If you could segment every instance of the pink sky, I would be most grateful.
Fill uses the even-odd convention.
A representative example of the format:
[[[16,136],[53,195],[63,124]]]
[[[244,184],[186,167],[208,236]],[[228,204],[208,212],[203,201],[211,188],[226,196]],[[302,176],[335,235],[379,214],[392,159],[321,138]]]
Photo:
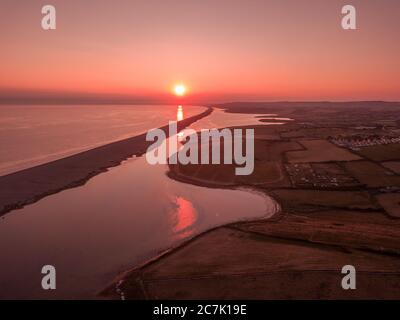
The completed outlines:
[[[1,49],[0,58],[0,97],[29,96],[81,97],[90,93],[90,97],[140,97],[144,99],[164,98],[170,96],[171,86],[182,81],[189,87],[189,98],[210,101],[223,100],[400,100],[400,40],[400,2],[396,0],[352,0],[348,1],[294,0],[114,0],[24,1],[2,0],[0,4],[0,30]],[[352,4],[357,8],[358,31],[346,31],[341,28],[341,7],[346,4]],[[41,7],[45,4],[54,4],[57,10],[57,31],[43,31],[41,27]]]

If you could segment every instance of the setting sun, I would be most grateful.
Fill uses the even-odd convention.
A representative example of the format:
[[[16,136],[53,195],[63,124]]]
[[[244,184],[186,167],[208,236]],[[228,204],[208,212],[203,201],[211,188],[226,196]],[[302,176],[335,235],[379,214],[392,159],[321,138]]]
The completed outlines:
[[[186,88],[185,86],[180,84],[181,85],[176,85],[174,88],[175,95],[180,96],[184,96],[186,92]]]

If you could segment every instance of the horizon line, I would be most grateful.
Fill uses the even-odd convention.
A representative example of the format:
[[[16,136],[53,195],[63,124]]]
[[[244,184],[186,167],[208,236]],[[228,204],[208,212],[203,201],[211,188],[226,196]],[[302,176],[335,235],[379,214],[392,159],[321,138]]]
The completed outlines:
[[[349,103],[377,103],[400,104],[400,101],[392,100],[382,100],[378,99],[368,100],[353,99],[337,100],[233,100],[209,101],[184,100],[186,101],[170,100],[115,100],[112,99],[108,100],[89,100],[63,99],[62,100],[56,99],[55,100],[49,99],[40,100],[38,99],[14,99],[9,101],[0,99],[0,106],[9,105],[112,105],[110,104],[119,105],[201,105],[208,106],[213,105],[236,104],[242,103],[245,104],[257,104],[262,103],[271,104],[288,103],[292,104],[301,103],[308,103],[312,104],[321,103],[344,104]]]

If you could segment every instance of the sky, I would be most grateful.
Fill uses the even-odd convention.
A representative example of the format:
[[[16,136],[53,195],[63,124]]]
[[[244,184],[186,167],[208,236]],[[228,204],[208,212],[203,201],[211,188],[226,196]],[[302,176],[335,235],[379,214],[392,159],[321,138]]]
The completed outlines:
[[[351,100],[400,100],[400,40],[400,2],[395,0],[212,0],[47,0],[0,0],[0,102],[22,99],[84,100],[97,99],[150,101],[169,100],[174,83],[184,83],[188,89],[186,99],[197,101],[208,101]],[[46,4],[55,5],[57,12],[57,30],[46,31],[41,28],[41,7]],[[350,3],[357,8],[357,30],[343,30],[341,26],[341,7]]]

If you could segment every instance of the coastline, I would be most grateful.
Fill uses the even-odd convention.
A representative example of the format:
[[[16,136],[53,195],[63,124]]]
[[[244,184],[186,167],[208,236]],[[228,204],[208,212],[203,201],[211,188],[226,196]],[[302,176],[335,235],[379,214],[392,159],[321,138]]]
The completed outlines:
[[[156,263],[160,260],[168,257],[178,250],[185,247],[198,240],[217,230],[225,228],[233,227],[241,223],[247,223],[265,221],[276,221],[281,216],[282,212],[278,203],[276,201],[276,210],[272,216],[261,218],[252,218],[244,219],[226,224],[213,227],[205,231],[195,235],[187,239],[181,243],[160,252],[158,254],[144,262],[133,267],[117,275],[112,282],[102,289],[97,292],[95,296],[108,299],[117,299],[121,298],[122,290],[118,287],[126,280],[132,277],[136,277],[142,270]],[[135,299],[145,299],[145,294],[141,297],[135,297]],[[247,191],[259,193],[259,191],[250,189]],[[241,190],[236,188],[228,188],[231,189]],[[210,188],[217,188],[214,186]],[[222,185],[220,188],[224,188]]]
[[[168,177],[183,183],[210,188],[229,189],[248,188],[277,200],[280,210],[270,218],[242,220],[212,228],[158,254],[143,264],[137,265],[119,274],[111,284],[97,293],[97,297],[109,299],[337,299],[399,298],[397,287],[400,279],[400,241],[397,236],[400,229],[400,221],[378,201],[381,195],[397,196],[400,189],[392,189],[400,182],[394,172],[380,182],[365,180],[367,176],[360,174],[359,166],[364,169],[365,163],[375,164],[372,170],[379,166],[379,161],[372,162],[370,158],[376,156],[375,148],[370,154],[338,147],[329,141],[333,133],[359,133],[358,122],[352,123],[351,111],[358,114],[362,109],[350,110],[348,123],[343,124],[343,120],[330,109],[331,116],[326,117],[326,109],[312,110],[307,114],[296,108],[281,110],[295,120],[280,126],[254,125],[256,150],[254,175],[246,177],[235,177],[230,174],[232,168],[228,166],[188,166],[183,170],[175,165],[169,167]],[[34,185],[42,183],[51,194],[56,192],[53,186],[62,185],[62,190],[83,184],[91,177],[121,163],[116,161],[128,153],[142,155],[150,144],[146,142],[143,134],[28,170],[34,170],[28,182]],[[361,292],[345,292],[340,289],[341,267],[348,264],[357,266],[361,285],[368,289]],[[180,129],[210,114],[213,110],[210,106],[207,111],[178,123]],[[315,167],[330,179],[321,181],[308,175],[305,180],[298,174],[307,174]],[[62,161],[70,164],[61,172],[60,180],[52,181]],[[372,129],[374,134],[387,134],[387,127]],[[399,155],[390,153],[390,158],[384,161],[400,161]],[[399,111],[388,109],[385,116],[390,117]],[[72,178],[87,173],[82,182]],[[242,113],[251,113],[255,110],[243,108]],[[72,185],[64,187],[67,179],[73,180]],[[320,148],[327,148],[334,151],[321,153]],[[273,110],[266,107],[262,110],[269,114]],[[75,173],[74,177],[68,177],[69,170]],[[340,115],[343,109],[339,108],[335,111]],[[311,185],[308,179],[316,179]],[[389,190],[378,189],[382,185]],[[310,122],[312,116],[318,119]],[[320,144],[316,151],[315,143]],[[243,129],[248,126],[236,126]],[[381,148],[393,148],[389,145]],[[93,171],[94,165],[99,171]],[[272,292],[266,288],[275,288]]]
[[[0,177],[0,216],[14,210],[36,202],[45,197],[57,193],[66,189],[74,188],[83,185],[91,178],[103,172],[112,167],[118,166],[123,161],[133,156],[142,156],[153,142],[146,142],[146,133],[108,144],[64,158],[7,175]],[[208,106],[206,111],[178,122],[178,130],[181,130],[196,121],[211,114],[214,108]],[[168,125],[158,128],[168,133]]]
[[[360,211],[336,210],[316,212],[310,215],[287,210],[284,202],[272,217],[249,219],[214,227],[190,238],[178,245],[167,249],[145,262],[117,275],[113,281],[95,295],[99,298],[106,299],[153,300],[246,299],[373,299],[376,295],[376,289],[381,287],[379,299],[395,299],[399,297],[397,286],[400,276],[400,246],[394,235],[400,226],[400,221],[390,221],[378,211],[370,211],[371,217]],[[353,293],[342,291],[337,284],[341,282],[342,275],[336,264],[349,262],[359,265],[362,261],[362,269],[358,273],[360,283],[368,287],[367,291]],[[349,222],[344,215],[354,214],[357,221],[345,228],[339,227]],[[298,255],[295,260],[286,261],[286,249],[291,249],[290,254]],[[363,217],[366,221],[366,227],[358,224]],[[343,238],[337,241],[331,238],[338,234]],[[272,292],[263,289],[272,287],[279,288]],[[383,223],[392,222],[392,226],[379,225]],[[386,238],[377,238],[388,231]],[[373,224],[377,214],[378,227]],[[249,288],[245,281],[249,281],[253,284]],[[233,291],[244,289],[241,293]],[[321,215],[328,214],[327,219]],[[363,238],[358,239],[364,231]],[[317,228],[315,232],[310,228]]]
[[[336,121],[341,121],[342,108],[336,108],[338,120],[332,117],[326,120],[323,111],[316,109],[309,113],[303,113],[297,108],[293,108],[288,116],[297,115],[297,121],[293,121],[284,128],[261,126],[256,128],[259,137],[279,135],[280,139],[258,139],[262,149],[267,148],[270,154],[260,153],[256,156],[264,168],[280,162],[280,166],[276,166],[265,175],[262,171],[255,172],[255,177],[244,180],[228,179],[224,182],[216,175],[197,168],[181,171],[176,167],[170,167],[169,178],[182,182],[212,188],[235,189],[240,186],[253,188],[277,200],[281,208],[280,212],[268,219],[257,219],[250,221],[241,221],[210,229],[155,257],[143,265],[137,266],[121,274],[98,295],[103,298],[143,300],[216,299],[399,299],[398,284],[400,280],[400,242],[397,236],[400,229],[400,221],[377,202],[376,189],[366,188],[365,181],[343,180],[343,185],[335,186],[320,185],[309,187],[295,185],[292,176],[288,179],[291,156],[300,151],[302,156],[308,157],[311,150],[300,143],[304,140],[325,141],[332,132],[324,126],[337,128]],[[345,291],[340,286],[343,276],[341,270],[344,265],[353,265],[357,267],[357,286],[364,289]],[[313,117],[314,112],[327,122],[318,133],[313,124],[299,123],[299,117],[305,123]],[[359,164],[360,160],[347,160],[345,153],[342,160],[333,160],[322,166],[342,168],[349,163]],[[235,108],[224,112],[271,113],[274,109],[261,108],[257,104],[257,110]],[[310,128],[311,137],[291,134],[304,131]],[[314,159],[305,162],[327,163],[326,159]],[[274,178],[274,170],[284,174],[279,180]],[[354,131],[350,120],[348,126],[340,130]],[[217,166],[215,172],[222,172],[228,168]],[[352,112],[360,112],[356,107]],[[396,184],[398,180],[389,181]]]

